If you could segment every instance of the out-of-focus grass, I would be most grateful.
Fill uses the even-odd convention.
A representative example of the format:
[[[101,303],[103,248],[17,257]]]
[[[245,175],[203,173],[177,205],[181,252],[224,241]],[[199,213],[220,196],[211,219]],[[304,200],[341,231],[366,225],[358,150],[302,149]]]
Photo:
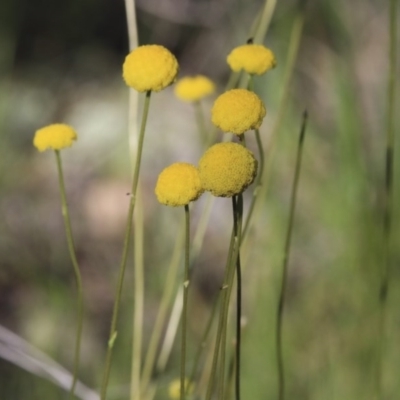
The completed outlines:
[[[383,185],[387,31],[386,6],[377,1],[330,1],[310,2],[291,93],[290,106],[277,141],[268,196],[251,233],[252,249],[246,262],[244,307],[248,323],[243,334],[243,398],[273,399],[277,390],[274,341],[277,287],[300,114],[306,106],[311,120],[306,139],[289,271],[288,301],[284,318],[284,344],[287,373],[288,399],[333,400],[373,399],[374,369],[382,224],[382,195]],[[81,379],[93,387],[98,386],[108,330],[127,199],[129,161],[123,109],[128,99],[119,77],[119,61],[124,56],[107,48],[92,53],[75,52],[73,67],[57,72],[58,62],[24,63],[11,70],[13,51],[9,54],[4,75],[0,76],[0,129],[0,252],[0,321],[67,366],[72,364],[75,289],[64,239],[52,155],[37,155],[30,146],[34,130],[52,118],[68,118],[76,123],[81,137],[76,147],[64,153],[69,199],[84,277],[86,305]],[[157,174],[169,162],[178,160],[196,162],[201,150],[192,110],[173,99],[171,90],[156,98],[150,112],[149,134],[145,144],[143,178],[146,201],[146,304],[145,339],[151,331],[164,280],[163,270],[172,250],[174,232],[181,214],[157,205],[152,193]],[[247,38],[241,28],[250,22],[257,4],[250,2],[246,12],[221,20],[212,33],[208,28],[178,26],[149,14],[139,13],[143,39],[163,38],[177,50],[184,72],[196,73],[196,64],[215,77],[222,88],[228,72],[223,60],[230,47]],[[226,202],[218,200],[206,242],[207,246],[198,263],[193,288],[189,354],[193,354],[210,303],[217,290],[227,244],[229,223],[224,221]],[[280,2],[266,43],[277,52],[278,68],[266,76],[255,79],[255,89],[265,100],[269,113],[260,132],[267,141],[276,114],[289,36],[295,10],[291,2]],[[125,283],[124,299],[109,398],[125,398],[129,390],[132,286],[131,267]],[[384,367],[387,398],[395,398],[400,389],[396,371],[400,371],[399,318],[395,310],[400,301],[399,272],[394,268],[390,287],[387,335]],[[0,383],[3,399],[62,398],[60,389],[1,360]],[[165,398],[167,383],[178,375],[179,357],[175,351],[163,377],[158,398]],[[398,206],[394,209],[394,243],[399,241]],[[11,49],[18,36],[17,30],[2,39]],[[173,24],[175,38],[160,32]],[[394,267],[400,257],[398,252],[392,256]],[[399,194],[399,185],[395,185],[395,199]],[[51,85],[44,72],[51,72]],[[240,25],[232,39],[235,24]],[[194,220],[200,211],[195,206]],[[396,161],[395,176],[400,172]]]

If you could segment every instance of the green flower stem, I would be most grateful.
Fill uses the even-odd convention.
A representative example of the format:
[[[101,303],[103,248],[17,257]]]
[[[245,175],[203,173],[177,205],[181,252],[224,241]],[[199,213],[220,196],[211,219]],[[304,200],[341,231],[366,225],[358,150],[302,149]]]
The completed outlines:
[[[202,105],[200,101],[197,101],[193,103],[196,118],[196,122],[198,127],[200,136],[202,139],[204,144],[208,147],[210,143],[209,142],[209,136],[206,127],[205,123],[205,119],[203,110]]]
[[[179,232],[175,245],[165,281],[165,289],[162,296],[159,308],[150,339],[144,363],[142,375],[141,388],[141,393],[145,393],[148,387],[151,377],[157,353],[159,342],[162,335],[165,322],[174,292],[175,284],[179,267],[179,263],[182,252],[181,248],[184,239],[185,229],[183,225]]]
[[[224,312],[226,300],[230,293],[229,290],[230,286],[229,284],[233,282],[234,268],[231,267],[233,263],[231,261],[234,252],[235,244],[235,233],[234,228],[232,230],[230,242],[224,276],[223,282],[220,291],[221,300],[220,301],[220,309],[218,325],[215,342],[212,363],[210,376],[207,388],[206,396],[206,400],[211,400],[214,384],[216,378],[217,372],[218,360],[220,347],[222,334],[224,318]]]
[[[233,252],[228,269],[230,271],[229,276],[229,287],[228,287],[223,310],[223,323],[221,339],[221,348],[220,370],[219,379],[220,377],[219,396],[220,400],[224,399],[225,387],[225,367],[226,351],[227,329],[229,314],[229,307],[230,297],[233,286],[233,282],[235,273],[240,267],[240,252],[243,205],[242,195],[240,194],[232,198],[233,214],[233,219],[234,243],[235,243]],[[240,397],[239,393],[240,387],[240,376],[239,378],[240,369],[238,365],[237,366],[235,377],[235,395]],[[240,333],[236,332],[237,335],[236,352],[237,361],[240,362]],[[241,288],[239,288],[241,281],[240,277],[237,283],[238,293],[241,296]],[[241,313],[241,298],[238,298],[237,301],[239,305],[238,311]],[[242,315],[236,315],[239,320],[239,330],[240,328],[240,319]]]
[[[274,13],[277,1],[275,0],[266,0],[259,21],[256,31],[254,35],[254,43],[261,43],[263,42],[269,27],[270,23],[271,20]]]
[[[307,121],[307,112],[305,112],[303,116],[303,120],[300,132],[297,151],[294,177],[292,187],[290,206],[288,223],[284,250],[284,254],[282,266],[282,272],[278,305],[276,325],[276,340],[277,358],[278,380],[278,400],[284,400],[284,387],[285,383],[284,378],[284,367],[282,345],[282,321],[285,298],[288,265],[291,243],[296,202],[298,185],[301,167],[303,145]]]
[[[237,201],[234,200],[233,205],[233,210],[236,215],[236,222],[234,225],[236,226],[236,230],[235,234],[238,239],[238,244],[239,248],[236,263],[237,289],[237,293],[236,326],[236,358],[235,381],[235,396],[236,400],[240,400],[240,377],[241,355],[241,327],[242,305],[242,288],[241,269],[240,252],[240,248],[242,237],[242,229],[243,201],[243,197],[241,193],[237,197]]]
[[[196,375],[198,368],[201,356],[203,351],[206,346],[216,314],[218,308],[219,300],[220,296],[218,295],[214,300],[211,312],[205,329],[203,333],[202,338],[199,345],[195,355],[192,370],[189,381],[192,383],[195,381]]]
[[[242,239],[244,238],[248,230],[254,210],[256,202],[261,190],[262,182],[262,178],[264,170],[264,166],[265,162],[263,146],[260,134],[259,129],[256,129],[255,132],[256,140],[259,154],[258,173],[255,181],[254,190],[252,195],[252,199],[250,204],[243,230],[242,235]]]
[[[236,266],[236,261],[239,255],[240,241],[240,229],[242,221],[242,212],[238,212],[236,208],[236,200],[233,198],[234,216],[234,225],[232,231],[227,260],[224,279],[221,289],[222,293],[221,298],[221,305],[213,357],[211,372],[206,395],[206,400],[210,400],[212,396],[213,388],[217,372],[218,361],[220,365],[219,378],[219,399],[222,400],[224,393],[225,367],[226,342],[227,324],[229,309],[229,302],[233,284]]]
[[[181,336],[181,355],[180,366],[181,370],[180,375],[180,400],[185,400],[186,394],[186,384],[185,386],[186,378],[186,342],[187,320],[187,314],[188,292],[190,280],[189,274],[190,254],[189,250],[190,246],[190,218],[189,205],[185,205],[184,209],[185,211],[185,262],[184,269],[183,292],[183,306],[181,326],[182,330]]]
[[[138,151],[134,169],[128,214],[127,223],[125,231],[124,243],[117,284],[116,297],[114,304],[113,312],[107,351],[101,391],[101,400],[105,400],[106,398],[112,358],[113,349],[117,335],[117,324],[124,277],[126,266],[132,227],[132,222],[136,200],[136,192],[139,179],[139,174],[144,138],[145,129],[147,120],[151,95],[151,90],[146,93],[141,126],[139,134]]]
[[[143,201],[140,185],[137,191],[137,197],[136,208],[134,218],[134,266],[134,311],[133,320],[132,343],[132,358],[131,381],[131,400],[140,400],[140,375],[142,348],[144,303],[144,224]]]
[[[68,246],[68,248],[74,271],[77,285],[78,296],[77,307],[78,310],[77,315],[77,328],[74,355],[73,378],[70,390],[69,397],[73,398],[78,377],[80,354],[81,340],[82,336],[83,320],[84,309],[83,308],[83,291],[82,280],[76,255],[70,220],[67,202],[64,177],[63,173],[60,152],[61,151],[57,150],[55,151],[59,180],[59,187],[61,196],[62,210]]]
[[[397,39],[397,0],[391,0],[389,8],[389,34],[390,38],[389,53],[389,70],[387,100],[387,108],[386,156],[385,185],[383,227],[384,233],[383,264],[379,296],[379,311],[377,377],[377,400],[383,399],[383,360],[387,306],[387,301],[390,278],[391,250],[392,230],[393,204],[393,172],[394,160],[395,138],[395,114],[397,78],[397,49],[396,45]]]

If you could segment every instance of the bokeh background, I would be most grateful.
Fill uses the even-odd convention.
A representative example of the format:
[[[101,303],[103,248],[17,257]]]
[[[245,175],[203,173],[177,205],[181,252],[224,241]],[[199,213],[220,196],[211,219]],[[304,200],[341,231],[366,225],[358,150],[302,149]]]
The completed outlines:
[[[272,146],[270,139],[281,99],[291,31],[302,1],[280,0],[277,5],[265,42],[277,55],[278,68],[255,80],[255,90],[266,103],[268,114],[261,129],[270,165],[266,180],[268,190],[251,228],[244,264],[246,326],[243,335],[243,398],[272,399],[276,396],[274,326],[280,271],[298,133],[304,108],[308,110],[309,120],[289,267],[288,293],[284,321],[284,336],[288,399],[342,400],[373,399],[375,368],[379,281],[382,265],[382,229],[388,66],[388,2],[377,0],[309,0],[304,10],[304,28],[289,93],[289,102],[281,128]],[[121,78],[121,66],[128,49],[127,31],[124,2],[107,0],[51,1],[1,0],[0,11],[0,324],[13,332],[70,370],[72,366],[75,325],[75,282],[67,250],[61,213],[54,155],[49,152],[40,154],[31,146],[35,129],[57,121],[72,124],[80,135],[76,145],[62,153],[72,222],[85,288],[85,316],[81,380],[91,388],[99,389],[127,211],[131,164],[127,131],[128,91]],[[208,126],[212,101],[225,87],[230,74],[225,59],[231,48],[245,42],[263,2],[254,0],[137,0],[139,42],[163,44],[179,58],[180,76],[201,73],[215,80],[219,92],[203,104]],[[152,97],[142,168],[142,191],[144,199],[146,295],[144,333],[149,337],[164,286],[167,267],[182,216],[180,211],[158,205],[153,192],[158,173],[172,161],[197,162],[204,149],[191,105],[178,102],[170,88]],[[195,348],[220,285],[231,227],[229,200],[216,199],[201,255],[194,263],[189,335],[191,350]],[[385,399],[400,399],[400,304],[398,176],[399,164],[396,159],[393,246],[384,363]],[[67,398],[61,387],[3,358],[8,349],[2,337],[0,360],[0,396],[1,400]],[[129,392],[132,323],[133,267],[129,266],[124,287],[123,304],[110,387],[110,399],[127,399]],[[169,382],[178,376],[179,354],[176,347],[164,373],[156,378],[160,384],[156,398],[166,398]],[[193,207],[193,230],[203,211],[204,198]],[[256,149],[254,139],[248,138],[250,148]]]

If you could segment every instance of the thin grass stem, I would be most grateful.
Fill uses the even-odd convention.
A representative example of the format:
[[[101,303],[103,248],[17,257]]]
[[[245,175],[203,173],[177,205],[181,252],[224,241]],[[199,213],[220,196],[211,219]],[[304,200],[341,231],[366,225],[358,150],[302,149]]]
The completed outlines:
[[[73,377],[69,394],[69,398],[73,398],[77,382],[79,372],[80,352],[82,335],[84,310],[83,303],[83,288],[81,275],[79,266],[76,255],[70,219],[67,201],[64,176],[63,173],[60,151],[56,149],[55,153],[58,173],[60,194],[61,194],[62,216],[63,216],[68,248],[74,271],[77,287],[77,325],[74,354]]]
[[[101,392],[101,400],[105,400],[106,398],[114,345],[117,337],[117,326],[119,310],[121,299],[123,283],[126,266],[132,227],[132,222],[136,200],[136,193],[138,184],[142,152],[146,125],[149,109],[151,94],[151,90],[146,93],[141,126],[139,134],[138,149],[134,170],[130,198],[127,222],[125,233],[123,249],[121,262],[119,268],[119,273],[117,283],[116,298],[114,304],[109,338],[106,356],[105,366],[102,383]]]
[[[185,205],[184,209],[185,213],[185,260],[184,269],[183,292],[183,305],[181,326],[182,330],[181,337],[181,341],[180,380],[180,400],[185,400],[186,396],[186,387],[190,385],[186,385],[186,353],[187,319],[188,292],[190,281],[189,273],[190,259],[190,218],[189,205]]]
[[[145,288],[144,275],[144,224],[143,201],[140,185],[137,191],[136,209],[134,216],[134,238],[133,242],[134,248],[134,312],[133,319],[132,342],[132,359],[131,382],[131,400],[140,400],[140,386],[141,378],[140,374],[142,354],[143,324]]]
[[[218,307],[219,303],[220,296],[218,295],[214,300],[211,312],[205,329],[204,330],[201,340],[195,355],[193,364],[192,369],[189,380],[191,383],[195,381],[196,375],[198,368],[201,356],[206,345],[211,331]]]
[[[307,112],[304,112],[302,124],[299,137],[296,159],[294,177],[292,187],[288,222],[284,248],[284,253],[282,265],[282,271],[279,296],[277,313],[276,328],[277,369],[278,375],[278,400],[284,400],[285,394],[285,382],[284,367],[282,343],[282,326],[288,271],[288,263],[290,252],[294,218],[297,198],[297,192],[302,160],[302,153],[307,121]]]
[[[156,358],[158,346],[162,335],[163,329],[174,292],[179,266],[179,262],[182,254],[182,248],[185,232],[185,227],[183,224],[179,231],[168,269],[167,275],[165,279],[165,289],[162,296],[153,329],[151,334],[149,343],[145,358],[142,374],[141,385],[141,392],[145,393],[148,387],[150,381]]]
[[[237,218],[236,229],[237,227],[236,235],[238,239],[238,243],[239,249],[237,258],[236,262],[237,292],[236,325],[236,345],[235,366],[236,364],[235,373],[235,399],[240,400],[240,389],[241,345],[241,327],[242,305],[242,286],[241,269],[240,248],[242,237],[242,230],[241,223],[242,225],[243,205],[243,197],[241,193],[237,197],[236,208]]]

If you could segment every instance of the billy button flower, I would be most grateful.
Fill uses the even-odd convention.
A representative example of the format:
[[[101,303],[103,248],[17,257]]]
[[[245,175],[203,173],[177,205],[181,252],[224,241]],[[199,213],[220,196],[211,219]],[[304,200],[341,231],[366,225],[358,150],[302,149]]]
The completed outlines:
[[[83,290],[81,274],[76,254],[70,219],[61,159],[60,150],[72,146],[73,142],[78,139],[75,131],[71,126],[64,124],[52,124],[37,130],[35,133],[33,141],[34,146],[41,152],[49,149],[54,150],[56,158],[61,199],[62,213],[66,235],[69,254],[74,271],[77,287],[77,323],[75,343],[74,354],[73,377],[70,389],[70,398],[74,397],[74,394],[77,382],[77,378],[79,373],[80,353],[83,322]]]
[[[251,151],[239,144],[231,142],[219,143],[209,148],[204,154],[199,162],[199,171],[201,183],[205,191],[211,192],[214,196],[221,197],[231,197],[241,193],[252,183],[257,173],[257,161]]]
[[[59,150],[68,147],[72,146],[73,142],[77,139],[77,135],[75,131],[71,126],[64,124],[53,124],[42,128],[36,131],[33,142],[34,146],[40,151],[42,152],[48,149]]]
[[[215,91],[215,85],[210,79],[203,75],[198,75],[190,77],[192,76],[185,77],[179,80],[176,85],[174,90],[175,94],[180,100],[188,102],[194,102],[198,101],[207,96],[211,94]]]
[[[126,56],[123,66],[123,77],[127,85],[135,89],[139,92],[155,91],[159,91],[165,88],[174,82],[178,73],[179,68],[178,63],[174,55],[167,49],[160,45],[144,45],[138,47]]]
[[[263,74],[276,66],[276,61],[274,53],[269,49],[262,45],[254,44],[250,43],[237,47],[231,51],[227,58],[227,62],[232,70],[236,72],[243,70],[250,74],[262,75]]]
[[[181,326],[181,349],[179,395],[180,400],[184,400],[188,391],[188,381],[186,377],[186,342],[188,290],[190,281],[189,272],[189,262],[190,258],[189,254],[190,242],[190,226],[189,203],[199,198],[203,191],[200,180],[198,169],[193,165],[186,163],[174,163],[162,171],[158,178],[155,190],[156,195],[160,203],[171,206],[184,206],[185,216],[185,256],[183,286],[183,304]],[[173,390],[175,396],[177,390]]]
[[[245,89],[233,89],[224,93],[217,98],[212,109],[212,123],[225,132],[229,132],[240,135],[251,129],[256,129],[260,127],[266,114],[266,110],[262,101],[255,93]]]
[[[197,200],[203,192],[200,180],[198,169],[193,165],[186,163],[174,163],[162,171],[159,175],[155,190],[158,201],[162,204],[176,207],[186,205],[193,201]]]
[[[142,119],[138,137],[137,150],[135,160],[128,213],[127,223],[125,232],[123,249],[117,282],[116,298],[114,304],[112,316],[109,340],[109,344],[107,349],[105,366],[103,376],[100,396],[101,400],[105,400],[107,396],[108,383],[110,374],[113,350],[115,341],[117,337],[117,324],[124,278],[127,262],[130,239],[132,231],[132,223],[136,201],[136,194],[139,181],[140,168],[146,127],[149,110],[151,94],[154,91],[159,91],[167,87],[175,81],[179,69],[178,63],[174,55],[164,47],[159,45],[146,45],[138,47],[126,56],[123,66],[123,78],[128,86],[138,91],[146,93],[143,109]]]

